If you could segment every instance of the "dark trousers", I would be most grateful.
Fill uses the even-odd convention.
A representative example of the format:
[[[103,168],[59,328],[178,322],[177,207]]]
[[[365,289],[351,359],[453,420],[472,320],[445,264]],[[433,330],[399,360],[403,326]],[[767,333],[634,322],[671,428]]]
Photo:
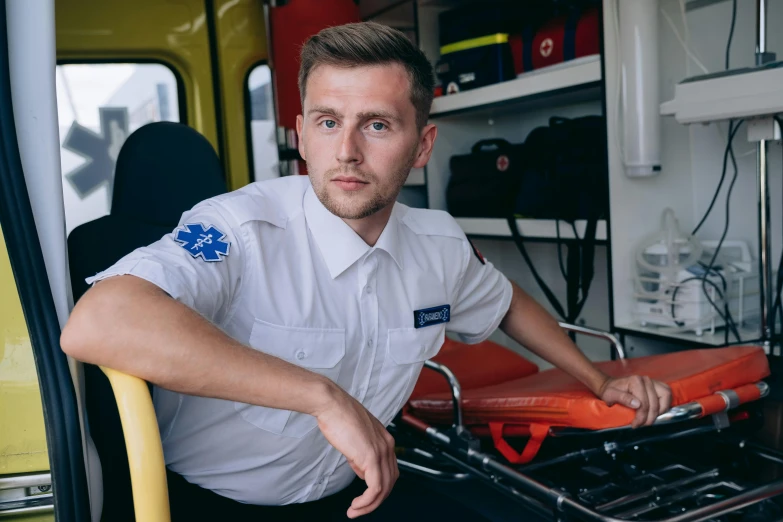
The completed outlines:
[[[168,471],[168,480],[172,522],[214,521],[218,520],[272,522],[303,522],[312,521],[325,522],[348,521],[346,513],[354,498],[360,496],[367,487],[359,478],[345,489],[331,496],[311,502],[282,506],[261,506],[242,504],[190,483],[178,474]],[[390,494],[377,510],[356,520],[370,522],[412,522],[420,520],[430,522],[435,520],[488,522],[485,518],[450,498],[427,488],[423,482],[401,476]]]

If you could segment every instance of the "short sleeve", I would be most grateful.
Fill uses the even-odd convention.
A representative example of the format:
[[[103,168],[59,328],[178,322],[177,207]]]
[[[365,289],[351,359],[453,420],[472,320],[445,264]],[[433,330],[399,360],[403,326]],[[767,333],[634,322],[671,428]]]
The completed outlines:
[[[151,245],[140,248],[125,256],[110,268],[86,280],[89,285],[117,275],[133,275],[156,285],[172,297],[185,304],[216,324],[221,324],[227,317],[238,292],[243,273],[243,257],[244,246],[241,242],[241,229],[213,202],[204,202],[184,214],[177,228]]]
[[[453,302],[449,330],[457,334],[463,342],[474,344],[484,341],[496,330],[510,307],[512,292],[511,282],[487,260],[481,254],[467,238],[463,242],[463,256],[465,269],[459,282]]]

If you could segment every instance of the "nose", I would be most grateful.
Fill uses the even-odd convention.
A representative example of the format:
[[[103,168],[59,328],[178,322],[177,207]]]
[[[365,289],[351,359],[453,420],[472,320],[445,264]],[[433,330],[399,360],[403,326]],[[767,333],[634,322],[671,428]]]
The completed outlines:
[[[356,131],[347,128],[342,134],[336,159],[341,164],[348,165],[362,163],[362,156],[359,141],[360,138],[356,135]]]

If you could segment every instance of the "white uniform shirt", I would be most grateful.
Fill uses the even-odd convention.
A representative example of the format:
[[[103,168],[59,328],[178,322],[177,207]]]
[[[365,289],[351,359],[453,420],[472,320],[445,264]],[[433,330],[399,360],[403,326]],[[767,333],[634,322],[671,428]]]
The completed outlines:
[[[409,397],[425,361],[438,353],[448,329],[470,344],[485,340],[498,326],[509,307],[512,293],[509,281],[488,262],[484,263],[453,218],[444,212],[411,208],[396,202],[391,218],[374,247],[368,246],[349,226],[322,206],[305,175],[255,183],[240,190],[205,201],[183,215],[179,228],[150,246],[136,250],[87,282],[128,273],[151,282],[204,316],[241,343],[330,378],[359,401],[385,426],[390,423]],[[155,387],[154,400],[167,466],[193,483],[247,504],[284,504],[314,500],[341,490],[356,477],[345,458],[324,439],[312,415],[222,400],[190,396]]]

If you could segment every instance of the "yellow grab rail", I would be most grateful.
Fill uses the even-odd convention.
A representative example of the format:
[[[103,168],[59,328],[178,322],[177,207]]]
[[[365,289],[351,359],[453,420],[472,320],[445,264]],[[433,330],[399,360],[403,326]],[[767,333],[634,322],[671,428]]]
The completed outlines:
[[[111,384],[119,412],[129,461],[135,515],[136,521],[153,522],[170,522],[170,510],[165,463],[157,420],[148,387],[144,380],[109,368],[101,367]]]

